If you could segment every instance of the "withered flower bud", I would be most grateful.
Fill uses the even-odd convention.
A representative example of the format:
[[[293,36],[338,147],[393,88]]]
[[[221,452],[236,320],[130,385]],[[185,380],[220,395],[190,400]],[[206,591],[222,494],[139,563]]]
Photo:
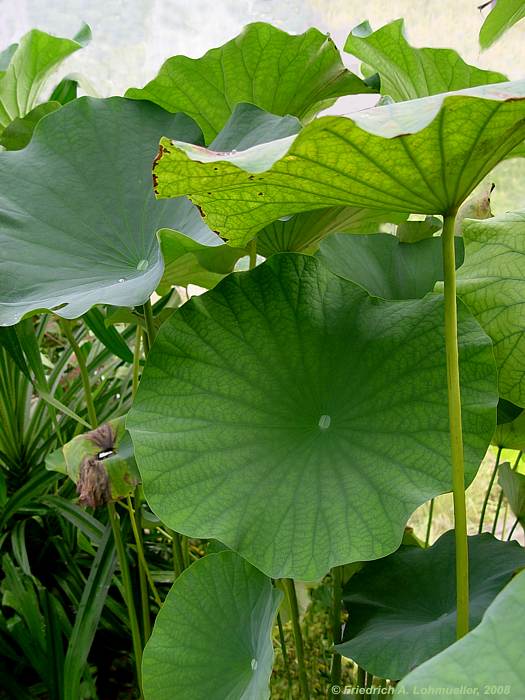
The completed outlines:
[[[87,433],[86,437],[92,441],[99,449],[99,459],[103,459],[104,457],[110,455],[104,453],[113,453],[115,437],[111,426],[107,423],[106,423]]]
[[[111,499],[111,495],[108,474],[103,462],[95,457],[90,457],[86,456],[81,464],[77,484],[77,493],[79,496],[79,503],[84,506],[89,506],[93,508],[107,504]]]

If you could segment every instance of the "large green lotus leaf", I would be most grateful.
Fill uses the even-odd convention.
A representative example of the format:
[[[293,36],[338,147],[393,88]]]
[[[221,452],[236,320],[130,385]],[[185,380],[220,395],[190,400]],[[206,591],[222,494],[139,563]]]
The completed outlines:
[[[499,387],[501,396],[515,404],[525,408],[525,213],[518,212],[480,221],[464,221],[463,236],[465,244],[465,262],[458,271],[458,294],[471,310],[493,341],[499,372]]]
[[[155,78],[142,89],[129,88],[126,97],[151,101],[172,112],[183,112],[194,118],[201,128],[207,144],[221,131],[237,103],[251,103],[275,115],[291,115],[304,120],[332,104],[339,96],[372,91],[363,81],[344,67],[340,55],[331,38],[315,29],[310,29],[301,35],[293,36],[267,23],[255,23],[247,26],[240,35],[220,47],[212,49],[200,58],[194,59],[183,56],[175,56],[166,61]]]
[[[447,696],[484,696],[505,697],[511,700],[522,700],[525,694],[525,666],[523,662],[523,649],[525,645],[525,627],[523,623],[523,611],[525,607],[525,571],[513,579],[499,594],[486,611],[481,622],[477,628],[436,656],[426,662],[407,676],[396,688],[396,697]],[[468,691],[461,693],[462,687]]]
[[[265,226],[283,216],[329,206],[354,206],[402,212],[442,214],[455,210],[493,167],[525,137],[525,80],[481,87],[363,110],[350,118],[329,116],[314,120],[296,135],[227,155],[166,138],[161,141],[161,153],[155,165],[158,197],[189,196],[203,211],[209,226],[235,245],[243,245]]]
[[[405,37],[403,19],[397,19],[374,32],[364,36],[358,27],[350,33],[345,45],[345,50],[358,58],[380,75],[381,94],[390,96],[394,101],[403,101],[466,88],[506,81],[507,77],[500,73],[483,70],[465,63],[456,51],[450,49],[432,48],[415,48],[408,43]]]
[[[19,44],[14,47],[9,47],[11,52],[5,55],[9,62],[0,76],[0,129],[5,127],[16,118],[25,116],[35,107],[38,96],[46,80],[59,63],[67,57],[84,46],[92,38],[88,25],[84,26],[74,39],[68,39],[56,37],[35,29],[23,36]]]
[[[450,531],[442,535],[429,549],[402,546],[397,552],[381,560],[367,563],[346,585],[343,596],[349,614],[343,636],[343,643],[336,647],[341,654],[350,658],[371,673],[383,678],[398,679],[454,642],[456,637],[455,531]],[[515,542],[503,542],[488,534],[469,537],[470,629],[478,625],[484,612],[496,596],[511,579],[515,571],[525,566],[525,550]]]
[[[397,212],[393,213],[383,212],[378,210],[355,207],[330,207],[323,210],[317,210],[306,212],[274,221],[257,234],[257,252],[266,257],[281,252],[315,252],[322,240],[331,234],[340,232],[364,234],[377,231],[381,222],[399,222],[404,220],[407,216]]]
[[[236,700],[266,700],[270,697],[269,684],[273,660],[271,632],[275,617],[282,595],[263,574],[232,551],[224,551],[214,554],[210,554],[197,561],[176,580],[157,617],[152,635],[144,650],[143,671],[145,700],[172,700],[176,698]],[[203,659],[206,666],[206,673],[202,673]]]
[[[481,28],[479,36],[479,41],[482,48],[486,49],[499,39],[503,33],[519,21],[525,17],[525,2],[522,0],[501,0],[496,2],[487,16]]]
[[[498,481],[509,504],[515,516],[525,525],[525,475],[517,471],[512,469],[509,463],[503,463],[498,470]]]
[[[450,463],[442,295],[433,294],[416,301],[385,301],[368,295],[361,287],[334,275],[314,257],[287,253],[273,256],[252,271],[229,275],[214,289],[179,308],[161,328],[150,354],[128,422],[149,505],[167,525],[187,535],[219,539],[270,576],[316,580],[333,565],[385,556],[399,546],[408,516],[425,500],[450,489]],[[464,432],[467,480],[474,476],[494,431],[497,399],[495,369],[490,341],[461,304],[459,321]]]
[[[427,239],[414,243],[403,243],[395,236],[383,233],[377,233],[372,235],[352,236],[344,234],[332,235],[322,242],[317,257],[333,272],[338,275],[361,285],[371,294],[387,299],[401,299],[420,298],[432,290],[436,282],[443,278],[442,242],[440,237]],[[460,265],[463,257],[463,242],[458,237],[455,241],[456,246],[457,264]]]
[[[202,139],[198,126],[187,116],[169,114],[155,105],[115,97],[107,99],[79,98],[44,118],[38,125],[31,143],[24,150],[0,153],[0,325],[13,325],[27,312],[46,308],[68,318],[78,317],[96,303],[128,306],[143,303],[157,286],[162,274],[162,261],[155,233],[160,228],[170,226],[184,232],[187,218],[200,218],[195,208],[184,199],[160,203],[154,199],[151,182],[151,164],[159,137],[172,129],[192,140]]]

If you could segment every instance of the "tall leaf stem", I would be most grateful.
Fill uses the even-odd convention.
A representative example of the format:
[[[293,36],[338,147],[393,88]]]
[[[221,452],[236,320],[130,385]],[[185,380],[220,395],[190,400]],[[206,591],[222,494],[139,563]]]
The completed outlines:
[[[366,674],[367,676],[365,669],[360,666],[357,666],[356,677],[356,684],[357,688],[362,688],[366,687]]]
[[[144,574],[150,586],[155,601],[160,608],[162,605],[162,601],[158,593],[145,558],[142,538],[139,529],[137,521],[135,509],[130,496],[128,496],[127,501],[128,509],[130,514],[130,518],[135,540],[139,562],[141,563]]]
[[[113,532],[122,579],[123,587],[123,593],[128,613],[132,637],[132,641],[137,681],[138,686],[142,697],[142,680],[141,675],[142,653],[142,641],[133,596],[133,591],[131,577],[121,532],[120,528],[119,517],[113,502],[108,502],[108,512]]]
[[[478,530],[478,534],[481,534],[483,530],[483,526],[487,508],[489,499],[498,470],[502,451],[502,447],[498,447],[498,449],[494,468],[490,478],[489,483],[487,488],[482,506],[479,525]]]
[[[137,390],[139,382],[140,366],[141,351],[142,339],[142,331],[141,327],[139,323],[137,323],[133,356],[132,379],[132,398],[134,398]]]
[[[304,648],[302,634],[301,630],[298,604],[295,586],[293,579],[285,578],[282,582],[285,592],[290,612],[292,627],[296,650],[296,656],[298,665],[299,681],[303,700],[309,700],[310,696],[308,679],[306,670]]]
[[[444,280],[444,297],[445,311],[444,315],[447,370],[449,423],[451,452],[456,552],[456,596],[457,602],[456,635],[458,639],[464,636],[469,630],[469,573],[467,527],[464,472],[464,460],[461,407],[457,318],[456,273],[454,235],[456,212],[444,216],[442,236]]]
[[[288,698],[292,697],[293,686],[290,669],[285,637],[284,632],[282,621],[280,613],[277,613],[277,621],[279,636],[281,651],[283,659],[283,663],[287,679],[288,687]]]
[[[66,319],[61,319],[60,324],[67,339],[75,355],[79,369],[84,392],[84,396],[88,413],[88,419],[93,429],[97,427],[98,421],[92,393],[90,379],[86,361],[83,352],[76,339],[73,332],[71,322]]]
[[[184,545],[183,536],[175,531],[171,531],[173,556],[174,573],[176,578],[182,574],[186,567],[186,559],[183,546]]]
[[[342,601],[343,573],[343,566],[337,566],[332,569],[332,630],[333,644],[336,645],[341,642],[341,623]],[[341,685],[341,681],[342,659],[340,654],[334,650],[332,659],[331,674],[330,682],[332,687]]]
[[[425,537],[425,547],[429,546],[432,527],[434,508],[435,504],[435,500],[434,498],[430,501],[426,532]]]
[[[148,342],[148,350],[147,355],[152,346],[155,338],[156,332],[153,315],[152,305],[150,299],[143,305],[144,317],[146,326],[146,330]]]
[[[509,541],[511,540],[516,528],[520,521],[518,517],[517,517],[507,537],[507,541]]]

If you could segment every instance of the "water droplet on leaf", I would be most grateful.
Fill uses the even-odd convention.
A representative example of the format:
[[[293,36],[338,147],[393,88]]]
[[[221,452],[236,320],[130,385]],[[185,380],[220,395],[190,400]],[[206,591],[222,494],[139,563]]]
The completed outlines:
[[[331,421],[331,417],[328,415],[321,415],[318,425],[321,430],[326,430],[330,427]]]

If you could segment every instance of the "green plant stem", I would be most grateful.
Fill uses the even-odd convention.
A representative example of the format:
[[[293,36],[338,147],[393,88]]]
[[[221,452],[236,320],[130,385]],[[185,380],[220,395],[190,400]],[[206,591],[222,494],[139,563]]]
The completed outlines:
[[[358,688],[362,688],[366,687],[366,672],[361,666],[357,666],[356,679],[356,685]]]
[[[503,540],[504,536],[505,538],[505,533],[507,524],[508,512],[509,505],[507,500],[505,504],[504,511],[504,513],[501,536]]]
[[[488,503],[495,479],[498,471],[502,449],[500,446],[498,449],[494,468],[492,473],[490,479],[485,495],[482,507],[480,516],[480,520],[478,530],[478,534],[482,534],[485,516]]]
[[[172,538],[173,558],[174,572],[176,578],[182,574],[186,567],[186,559],[184,555],[183,542],[183,537],[181,534],[174,531],[170,531]]]
[[[142,342],[142,330],[140,324],[137,323],[137,329],[136,327],[134,350],[133,356],[132,379],[132,398],[134,398],[138,389],[140,369],[141,348]]]
[[[442,234],[444,281],[445,325],[445,338],[447,365],[449,423],[450,434],[456,551],[456,593],[457,603],[456,636],[458,640],[469,631],[469,573],[466,504],[465,499],[464,466],[458,345],[455,252],[454,238],[455,212],[445,216]]]
[[[140,632],[133,596],[133,591],[130,573],[128,563],[120,529],[119,518],[113,502],[108,502],[108,513],[112,528],[122,579],[124,599],[127,608],[131,630],[137,682],[142,698],[142,679],[141,675],[142,653],[142,642]]]
[[[507,541],[509,541],[511,540],[516,528],[519,523],[519,518],[516,518],[516,519],[507,537]]]
[[[495,535],[500,512],[503,500],[503,491],[501,490],[499,495],[495,513],[493,522],[491,530],[491,535]]]
[[[86,362],[82,350],[76,340],[71,326],[71,322],[65,319],[61,319],[60,324],[67,339],[75,355],[79,369],[84,392],[84,396],[88,413],[88,417],[92,428],[97,428],[98,421],[91,388],[90,378]]]
[[[304,649],[296,591],[293,579],[286,578],[282,580],[289,607],[294,638],[296,650],[296,656],[298,665],[299,681],[303,700],[309,700],[310,696],[308,679],[306,670]]]
[[[153,345],[154,340],[156,335],[156,331],[154,322],[152,306],[149,299],[143,306],[144,316],[149,347],[148,349],[148,353]]]
[[[343,573],[343,566],[337,566],[332,569],[332,592],[333,596],[332,605],[332,633],[334,646],[341,642],[341,623],[342,601]],[[331,686],[340,686],[341,682],[342,659],[340,654],[334,650],[332,659],[331,674]]]
[[[136,517],[135,508],[129,495],[127,499],[128,508],[138,554],[139,562],[143,570],[151,589],[154,598],[157,605],[162,606],[162,601],[158,593],[145,558],[143,544]]]
[[[289,662],[284,632],[280,612],[277,615],[277,621],[281,651],[283,659],[283,663],[287,679],[288,687],[288,697],[292,698],[293,686]]]
[[[433,517],[435,501],[434,499],[431,499],[429,509],[427,525],[426,533],[425,538],[425,547],[429,547],[430,538],[431,534]]]

